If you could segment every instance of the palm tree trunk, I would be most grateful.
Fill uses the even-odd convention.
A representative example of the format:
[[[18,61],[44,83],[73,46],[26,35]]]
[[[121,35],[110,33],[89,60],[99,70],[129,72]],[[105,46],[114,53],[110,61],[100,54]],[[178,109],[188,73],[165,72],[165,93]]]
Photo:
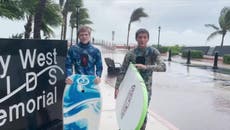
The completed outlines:
[[[24,25],[25,31],[25,35],[24,33],[25,37],[24,35],[25,39],[29,39],[30,37],[30,36],[32,29],[32,17],[34,16],[30,15],[29,16],[27,19],[27,22],[25,26]]]
[[[73,37],[73,33],[74,29],[75,28],[71,27],[71,44],[72,46]]]
[[[129,44],[128,46],[129,42],[129,36],[130,30],[131,22],[129,22],[128,27],[127,42],[127,47],[129,51]]]
[[[223,46],[224,40],[225,34],[226,36],[226,32],[227,31],[223,32],[221,42],[221,49]]]
[[[63,40],[66,40],[66,36],[67,28],[67,13],[64,13],[63,16],[64,20],[63,33]]]
[[[64,23],[62,23],[61,28],[61,40],[63,40],[63,33],[64,27]]]
[[[41,35],[40,32],[42,23],[42,19],[44,11],[44,10],[47,0],[40,0],[38,5],[36,11],[34,22],[34,39],[41,39]]]

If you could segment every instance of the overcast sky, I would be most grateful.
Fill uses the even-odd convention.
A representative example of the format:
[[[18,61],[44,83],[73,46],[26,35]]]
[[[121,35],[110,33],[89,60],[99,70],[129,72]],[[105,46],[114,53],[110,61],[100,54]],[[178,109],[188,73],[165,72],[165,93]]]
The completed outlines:
[[[84,6],[88,9],[91,21],[93,21],[94,25],[90,25],[94,30],[91,36],[97,39],[109,41],[112,41],[112,31],[115,31],[115,43],[126,43],[127,31],[128,24],[131,14],[135,9],[139,7],[143,7],[145,12],[150,16],[146,18],[142,18],[140,22],[135,22],[131,24],[130,41],[131,43],[135,43],[135,31],[139,28],[145,28],[149,30],[150,34],[150,40],[149,44],[157,44],[158,26],[161,26],[160,44],[165,45],[174,45],[176,44],[189,46],[206,45],[213,46],[220,45],[221,36],[218,36],[207,43],[206,39],[209,34],[215,31],[211,28],[208,28],[203,25],[208,23],[218,25],[218,19],[221,9],[226,6],[230,6],[230,0],[83,0]],[[0,37],[8,37],[12,34],[24,32],[23,27],[25,23],[24,21],[20,21],[14,22],[1,18],[0,29]],[[225,45],[230,45],[230,33],[227,33],[225,40]],[[60,29],[56,29],[55,33],[57,38],[61,37],[60,36]],[[70,38],[70,33],[68,32],[67,38]]]

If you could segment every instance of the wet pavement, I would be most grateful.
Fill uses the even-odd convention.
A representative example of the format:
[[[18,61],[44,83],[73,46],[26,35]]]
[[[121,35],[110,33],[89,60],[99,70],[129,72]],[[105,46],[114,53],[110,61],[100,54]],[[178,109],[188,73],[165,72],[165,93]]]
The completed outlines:
[[[167,69],[166,73],[154,73],[153,78],[153,94],[151,103],[150,108],[151,109],[165,118],[172,123],[177,127],[182,130],[229,130],[230,128],[230,75],[227,75],[213,72],[209,70],[192,67],[188,67],[181,64],[175,63],[167,63]]]
[[[154,72],[153,77],[152,98],[149,109],[154,112],[160,115],[173,124],[181,130],[229,130],[230,128],[230,75],[222,73],[214,72],[208,66],[206,70],[205,67],[189,67],[181,63],[169,62],[166,61],[167,68],[167,72]],[[105,57],[109,57],[113,59],[117,62],[122,63],[125,51],[119,50],[114,51],[101,48],[103,58]],[[106,71],[107,67],[104,64],[104,73],[103,77],[106,82],[112,86],[114,86],[116,77],[108,76]]]

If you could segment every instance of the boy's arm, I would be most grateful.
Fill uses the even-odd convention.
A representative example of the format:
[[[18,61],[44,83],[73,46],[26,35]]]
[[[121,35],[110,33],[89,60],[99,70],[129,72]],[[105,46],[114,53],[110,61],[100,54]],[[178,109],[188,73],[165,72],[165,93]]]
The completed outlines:
[[[99,77],[101,77],[103,69],[102,60],[101,53],[98,49],[98,51],[96,55],[96,75]]]
[[[153,71],[161,72],[165,72],[166,71],[166,67],[165,62],[164,64],[162,57],[161,59],[160,52],[155,48],[151,48],[153,49],[152,52],[153,50],[152,55],[152,59],[153,57],[152,61],[153,60],[155,64],[151,65],[146,65],[146,70],[154,72]]]
[[[73,57],[72,50],[73,52],[72,47],[70,47],[67,53],[66,61],[65,62],[66,76],[66,77],[71,76],[73,72],[73,67],[72,69],[73,63]]]
[[[166,66],[162,59],[161,58],[159,54],[156,58],[156,62],[155,63],[157,64],[151,65],[146,65],[146,69],[150,71],[165,72],[166,70]]]

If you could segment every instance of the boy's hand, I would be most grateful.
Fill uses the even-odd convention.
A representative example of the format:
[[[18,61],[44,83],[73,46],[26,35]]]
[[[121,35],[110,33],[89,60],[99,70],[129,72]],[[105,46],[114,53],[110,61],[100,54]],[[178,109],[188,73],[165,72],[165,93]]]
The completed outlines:
[[[116,99],[119,92],[119,89],[117,88],[115,88],[114,95],[115,100]]]
[[[139,69],[146,69],[147,68],[146,65],[140,64],[135,64],[136,68]]]
[[[68,76],[65,81],[65,83],[69,85],[73,83],[73,82]]]
[[[99,84],[101,82],[101,78],[97,76],[94,81],[95,84]]]

